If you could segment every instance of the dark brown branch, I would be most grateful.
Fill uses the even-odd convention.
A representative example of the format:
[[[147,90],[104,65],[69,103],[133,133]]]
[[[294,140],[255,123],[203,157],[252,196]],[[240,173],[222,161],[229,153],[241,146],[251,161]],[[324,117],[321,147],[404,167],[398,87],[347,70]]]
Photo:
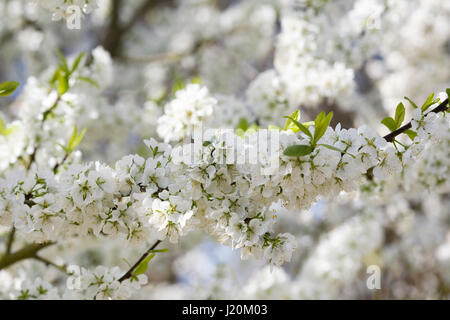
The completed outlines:
[[[389,142],[393,142],[396,137],[409,129],[411,129],[411,122],[410,122],[405,125],[385,136],[384,137],[385,140]],[[432,112],[437,113],[445,111],[448,109],[449,100],[448,98],[438,106],[429,112]]]
[[[121,282],[132,277],[134,271],[145,258],[163,241],[159,240],[152,245],[152,247],[147,250],[133,266],[118,280]]]

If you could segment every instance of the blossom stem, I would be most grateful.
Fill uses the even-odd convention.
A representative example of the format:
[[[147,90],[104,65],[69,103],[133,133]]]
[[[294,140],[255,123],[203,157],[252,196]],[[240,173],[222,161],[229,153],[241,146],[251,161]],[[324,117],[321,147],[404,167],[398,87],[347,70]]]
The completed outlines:
[[[52,266],[61,271],[69,275],[70,274],[67,270],[67,267],[64,265],[58,265],[55,263],[51,261],[36,254],[33,258],[36,260],[41,262],[48,266]]]
[[[134,271],[139,265],[148,255],[152,253],[152,251],[163,241],[159,240],[158,240],[147,250],[133,266],[118,280],[121,282],[132,277],[132,275]]]

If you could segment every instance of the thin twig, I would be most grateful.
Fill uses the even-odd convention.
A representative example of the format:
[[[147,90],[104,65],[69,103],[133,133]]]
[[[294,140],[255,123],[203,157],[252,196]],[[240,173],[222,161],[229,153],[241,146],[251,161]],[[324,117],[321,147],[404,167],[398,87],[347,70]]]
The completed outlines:
[[[68,270],[67,272],[67,267],[64,265],[58,265],[55,263],[51,261],[36,254],[36,255],[31,258],[33,258],[47,265],[48,266],[52,266],[61,271],[67,274],[69,274]]]
[[[395,138],[399,135],[412,128],[411,122],[410,122],[405,125],[385,136],[384,137],[385,140],[389,142],[393,142]],[[438,106],[429,112],[433,112],[436,113],[446,111],[448,108],[449,100],[448,98],[444,101]]]
[[[127,279],[131,278],[132,275],[134,271],[145,258],[163,241],[159,240],[152,245],[152,247],[147,250],[133,266],[118,280],[121,282]]]

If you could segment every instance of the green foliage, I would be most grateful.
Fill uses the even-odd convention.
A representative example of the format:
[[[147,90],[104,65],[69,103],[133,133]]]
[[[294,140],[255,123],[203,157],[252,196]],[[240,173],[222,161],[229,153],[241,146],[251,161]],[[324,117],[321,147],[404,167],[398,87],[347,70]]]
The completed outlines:
[[[325,133],[331,121],[333,116],[333,112],[331,112],[327,115],[326,116],[325,112],[321,112],[316,118],[314,122],[315,122],[315,126],[314,137],[312,143],[312,147],[314,148],[319,140]]]
[[[409,129],[404,132],[404,133],[408,135],[409,138],[413,141],[417,135],[418,134],[414,131],[410,129]]]
[[[133,273],[134,276],[137,276],[143,274],[147,271],[149,262],[155,257],[155,254],[153,253],[149,255],[143,260],[141,262],[136,268]]]
[[[402,124],[405,118],[405,108],[403,104],[404,103],[399,103],[396,109],[395,114],[395,119],[391,117],[387,117],[380,122],[387,127],[391,132],[396,130],[401,127]]]
[[[418,107],[411,99],[405,96],[404,99],[406,99],[411,105],[414,109],[417,109]]]
[[[395,120],[394,118],[397,128],[398,128],[401,126],[405,118],[405,108],[403,104],[404,103],[399,103],[397,106],[395,113]]]
[[[285,125],[284,130],[290,130],[294,132],[302,131],[305,134],[312,139],[313,139],[313,137],[306,126],[303,124],[299,122],[300,118],[300,112],[301,111],[297,110],[289,116],[284,118],[288,118]]]
[[[244,137],[246,132],[250,133],[254,132],[258,130],[259,130],[259,126],[254,123],[250,125],[248,122],[249,121],[245,118],[241,118],[236,127],[235,130],[236,135],[241,136],[239,137]]]
[[[284,155],[292,157],[298,157],[307,155],[311,153],[312,153],[313,149],[311,146],[307,145],[292,145],[294,146],[290,146],[284,150]]]
[[[78,129],[76,125],[75,125],[70,139],[67,146],[60,145],[64,150],[67,154],[69,154],[74,151],[81,142],[87,130],[86,128],[81,131],[81,133],[78,133]]]
[[[12,133],[15,129],[15,127],[13,126],[9,126],[11,127],[6,126],[2,118],[0,118],[0,135],[5,136],[7,136]]]
[[[67,92],[69,88],[69,80],[72,75],[78,68],[84,56],[84,53],[80,53],[76,58],[74,62],[70,68],[66,59],[62,53],[58,49],[57,54],[60,61],[57,68],[54,73],[50,81],[50,84],[54,85],[57,89],[60,96],[61,96]],[[79,80],[88,82],[98,87],[100,86],[96,82],[89,78],[83,77],[78,77]]]
[[[19,85],[19,83],[14,81],[8,81],[6,82],[0,83],[0,96],[8,96],[12,94],[17,88]]]
[[[248,130],[249,126],[248,121],[246,118],[241,118],[238,123],[236,127],[236,129],[240,129],[244,131],[244,132]]]
[[[291,130],[295,132],[301,131],[305,134],[310,138],[311,144],[309,145],[296,145],[288,147],[284,151],[284,155],[296,157],[310,154],[313,151],[321,137],[324,135],[330,123],[334,113],[330,112],[328,115],[324,113],[326,112],[321,112],[316,118],[314,122],[302,123],[299,122],[300,118],[300,111],[296,111],[288,117],[285,126],[285,130]],[[309,131],[308,126],[314,125],[314,135]],[[330,148],[334,150],[342,152],[342,151],[338,149],[328,145],[324,145],[325,147]]]
[[[168,251],[168,249],[161,249],[159,250],[153,250],[149,251],[150,254],[143,260],[141,262],[136,268],[133,272],[133,276],[135,277],[141,274],[143,274],[147,271],[149,262],[155,257],[155,253],[169,252]]]
[[[423,112],[427,110],[430,106],[436,103],[439,103],[440,99],[439,98],[435,99],[434,98],[434,93],[431,93],[430,95],[422,106],[422,110]]]
[[[80,76],[76,78],[79,80],[87,83],[88,83],[93,86],[99,88],[100,88],[100,85],[96,81],[91,78],[82,76]]]

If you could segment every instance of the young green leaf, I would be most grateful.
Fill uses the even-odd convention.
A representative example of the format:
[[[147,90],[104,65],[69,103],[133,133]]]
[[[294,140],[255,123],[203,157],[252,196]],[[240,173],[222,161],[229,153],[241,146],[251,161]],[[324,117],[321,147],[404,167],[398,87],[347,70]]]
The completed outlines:
[[[402,124],[404,120],[405,116],[405,108],[403,104],[404,103],[399,103],[397,106],[395,113],[395,117],[396,129],[400,127]]]
[[[64,56],[60,50],[57,50],[57,54],[59,58],[61,63],[60,65],[62,70],[67,74],[69,74],[70,73],[66,58]]]
[[[300,119],[301,115],[300,110],[296,110],[288,117],[284,117],[287,118],[284,128],[285,131],[290,130],[296,132],[299,130],[293,124],[292,119],[297,120],[295,121],[300,121]]]
[[[280,131],[283,130],[279,127],[275,125],[269,125],[268,128],[268,130],[270,130]]]
[[[153,253],[149,255],[143,260],[141,262],[136,268],[133,273],[134,276],[137,276],[143,274],[147,271],[148,267],[148,263],[155,257],[155,254]]]
[[[68,76],[65,75],[61,72],[59,72],[58,75],[58,91],[60,96],[61,96],[67,92],[69,87]]]
[[[7,136],[13,132],[16,128],[15,126],[6,126],[2,118],[0,116],[0,135],[5,136]]]
[[[202,147],[206,147],[208,146],[213,142],[209,141],[204,141],[202,145],[204,146]]]
[[[292,157],[296,157],[305,156],[309,154],[313,151],[312,147],[308,145],[292,145],[294,146],[290,146],[284,150],[284,155]]]
[[[409,129],[404,132],[404,133],[408,135],[409,138],[413,141],[417,135],[418,134],[414,131],[410,129]]]
[[[315,129],[314,133],[313,146],[315,146],[320,139],[325,133],[330,123],[333,116],[333,112],[331,112],[327,115],[325,115],[325,112],[321,112],[316,118],[315,123]]]
[[[380,122],[384,125],[391,131],[395,131],[398,127],[397,128],[397,123],[392,117],[388,117],[384,119]]]
[[[405,96],[404,99],[406,99],[411,105],[414,109],[417,109],[418,107],[411,99]]]
[[[249,126],[248,122],[246,118],[241,118],[238,123],[236,129],[242,129],[244,132],[248,130]]]
[[[313,138],[312,135],[308,129],[302,124],[293,118],[288,117],[284,117],[290,119],[292,123],[294,123],[297,128],[305,134],[312,139]],[[299,130],[295,131],[293,132],[299,132],[297,131]]]
[[[194,84],[202,84],[202,79],[199,77],[195,77],[191,79],[191,83]]]
[[[439,102],[439,99],[434,100],[434,93],[431,93],[430,95],[422,106],[422,111],[426,111],[429,107],[435,103]]]
[[[185,88],[186,86],[185,82],[180,77],[176,77],[175,82],[173,85],[172,89],[172,93],[174,96],[176,92]]]
[[[100,88],[100,87],[99,83],[92,79],[92,78],[81,76],[80,76],[76,78],[79,80],[87,83],[88,83],[95,87]]]
[[[17,88],[19,85],[19,83],[14,81],[8,81],[6,82],[0,83],[0,96],[8,96],[12,94]]]
[[[75,60],[70,71],[70,74],[72,74],[78,67],[84,56],[84,52],[83,52],[79,54]]]
[[[70,153],[80,144],[85,134],[87,129],[86,128],[82,130],[83,131],[79,134],[78,135],[78,130],[76,125],[75,125],[70,139],[67,148],[67,152]]]

